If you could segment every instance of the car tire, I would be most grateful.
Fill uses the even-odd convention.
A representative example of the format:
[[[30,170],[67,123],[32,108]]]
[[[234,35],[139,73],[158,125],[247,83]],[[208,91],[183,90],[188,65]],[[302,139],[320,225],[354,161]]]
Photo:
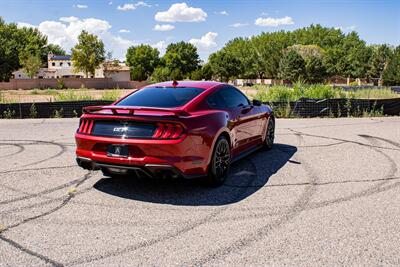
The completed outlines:
[[[208,184],[214,187],[222,185],[226,179],[229,171],[231,160],[231,156],[230,145],[228,141],[224,136],[220,136],[216,141],[211,160],[209,168],[208,179]]]
[[[270,117],[270,118],[268,121],[268,122],[265,139],[264,142],[264,146],[266,150],[271,150],[273,146],[274,142],[275,132],[275,121],[274,117]]]

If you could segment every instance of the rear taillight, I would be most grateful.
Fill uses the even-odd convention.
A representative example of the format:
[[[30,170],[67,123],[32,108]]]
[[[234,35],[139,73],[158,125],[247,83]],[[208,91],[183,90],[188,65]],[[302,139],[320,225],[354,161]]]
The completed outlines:
[[[93,120],[83,119],[81,119],[80,124],[78,131],[78,133],[89,134],[91,133],[93,128],[94,122]]]
[[[178,139],[182,136],[184,131],[183,127],[179,124],[163,123],[157,123],[157,128],[154,132],[154,133],[152,137],[155,139]]]

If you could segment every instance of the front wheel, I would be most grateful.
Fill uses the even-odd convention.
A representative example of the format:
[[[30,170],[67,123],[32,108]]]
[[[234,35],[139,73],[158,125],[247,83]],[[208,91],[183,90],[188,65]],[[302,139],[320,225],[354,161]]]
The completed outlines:
[[[275,131],[275,121],[274,117],[270,117],[268,121],[267,129],[264,143],[264,147],[268,150],[272,149],[274,143]]]
[[[208,180],[211,186],[217,186],[222,185],[226,178],[228,174],[229,169],[231,160],[231,156],[230,147],[228,140],[224,136],[220,136],[216,142],[211,161],[209,169]]]

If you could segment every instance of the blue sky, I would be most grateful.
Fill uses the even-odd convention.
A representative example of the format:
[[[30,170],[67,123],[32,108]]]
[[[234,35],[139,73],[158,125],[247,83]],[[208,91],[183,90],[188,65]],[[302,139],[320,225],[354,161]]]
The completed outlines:
[[[0,0],[0,14],[6,22],[15,22],[22,26],[37,27],[48,36],[49,41],[60,45],[68,51],[73,46],[80,31],[84,29],[99,35],[105,43],[107,50],[112,51],[115,57],[122,59],[128,46],[143,43],[149,44],[163,51],[168,43],[180,41],[189,41],[197,46],[202,59],[206,59],[209,54],[219,49],[229,40],[236,37],[248,37],[266,31],[291,30],[318,23],[324,26],[338,27],[347,32],[355,29],[368,44],[387,43],[396,46],[400,44],[400,1],[394,0],[357,0],[349,1],[341,0],[337,1],[329,0],[277,0],[273,1],[237,0],[205,0],[181,1],[153,0],[143,1],[121,0],[78,0],[74,1],[60,0]]]

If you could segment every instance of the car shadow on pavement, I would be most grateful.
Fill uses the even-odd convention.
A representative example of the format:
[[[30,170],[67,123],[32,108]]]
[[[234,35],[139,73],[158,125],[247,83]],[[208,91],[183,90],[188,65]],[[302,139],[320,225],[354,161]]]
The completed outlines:
[[[241,201],[254,193],[267,184],[270,177],[281,169],[297,151],[297,147],[283,144],[275,144],[272,150],[266,151],[261,149],[233,164],[228,177],[224,185],[216,188],[208,187],[201,178],[192,180],[177,179],[173,180],[149,179],[141,179],[133,177],[121,178],[101,178],[93,187],[102,192],[122,198],[146,202],[175,205],[192,206],[217,206],[229,204]]]

